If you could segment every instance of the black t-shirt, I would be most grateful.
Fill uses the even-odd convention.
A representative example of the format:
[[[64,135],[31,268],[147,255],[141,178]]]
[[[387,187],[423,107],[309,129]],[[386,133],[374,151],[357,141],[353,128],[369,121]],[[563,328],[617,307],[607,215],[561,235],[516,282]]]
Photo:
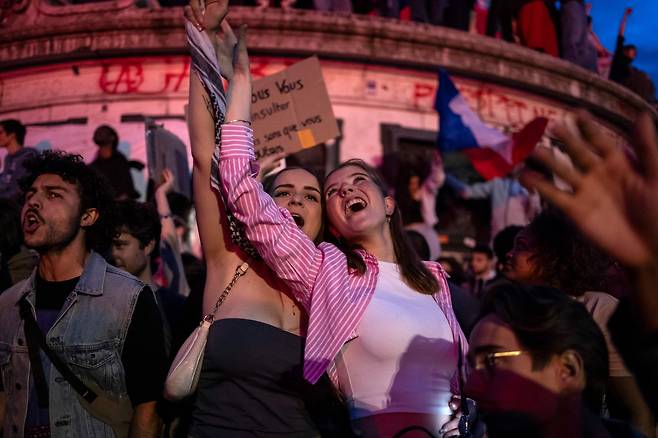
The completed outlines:
[[[122,361],[124,369],[127,388],[133,406],[143,403],[160,399],[166,374],[168,370],[168,359],[165,352],[163,326],[159,310],[152,292],[146,285],[139,295],[127,333],[122,354]],[[63,306],[67,297],[75,287],[79,278],[58,282],[48,282],[37,276],[36,281],[36,302],[37,320],[44,334],[52,325]]]

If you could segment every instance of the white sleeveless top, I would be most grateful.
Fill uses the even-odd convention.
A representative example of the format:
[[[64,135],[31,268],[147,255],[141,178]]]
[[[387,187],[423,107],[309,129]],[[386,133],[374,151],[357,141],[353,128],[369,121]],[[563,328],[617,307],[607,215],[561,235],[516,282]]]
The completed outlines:
[[[433,297],[413,290],[402,281],[396,264],[380,262],[378,279],[374,294],[357,328],[358,337],[346,344],[336,359],[340,388],[346,397],[352,420],[377,414],[399,412],[436,414],[440,424],[451,414],[448,404],[451,398],[450,381],[457,368],[457,351],[447,319]]]

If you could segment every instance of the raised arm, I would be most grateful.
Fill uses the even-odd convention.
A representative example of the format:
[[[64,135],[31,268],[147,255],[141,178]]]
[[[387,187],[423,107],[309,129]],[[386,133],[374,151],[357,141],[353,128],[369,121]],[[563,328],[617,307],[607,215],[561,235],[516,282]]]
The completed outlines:
[[[490,181],[469,185],[450,174],[447,174],[445,178],[445,183],[457,192],[459,196],[465,199],[487,199],[491,194],[493,186],[493,183]]]
[[[206,281],[204,289],[204,312],[210,309],[216,300],[216,294],[221,291],[227,282],[232,270],[240,263],[239,257],[231,247],[222,200],[210,185],[212,155],[215,145],[215,135],[214,122],[206,105],[207,96],[197,76],[193,74],[190,79],[190,95],[188,111],[188,122],[193,160],[193,169],[192,173],[194,202],[200,239],[206,266]]]
[[[618,34],[616,39],[615,48],[610,71],[609,78],[614,81],[621,83],[626,79],[629,73],[629,61],[625,55],[624,57],[624,37],[628,16],[632,13],[632,8],[626,8],[620,24]]]
[[[204,311],[209,310],[216,300],[216,295],[227,284],[235,269],[242,261],[229,237],[228,224],[224,206],[220,197],[210,184],[212,172],[212,157],[216,142],[216,124],[213,115],[222,120],[224,116],[223,99],[223,91],[219,71],[230,79],[231,70],[218,55],[223,49],[220,43],[231,44],[227,37],[220,41],[217,36],[221,31],[221,24],[227,11],[226,1],[209,2],[204,10],[199,1],[193,0],[185,11],[188,21],[186,25],[192,56],[193,72],[190,77],[188,116],[188,124],[193,162],[193,193],[199,234],[207,270],[206,282],[204,290]],[[215,95],[209,96],[201,80],[201,76],[215,86]]]
[[[225,233],[219,232],[218,225],[225,222],[221,200],[212,189],[210,185],[212,155],[215,147],[215,133],[214,122],[206,105],[207,99],[204,89],[196,75],[192,75],[190,81],[190,92],[188,112],[188,121],[193,161],[193,186],[194,202],[202,247],[208,270],[217,270],[217,262],[228,252],[225,240]]]
[[[234,75],[229,87],[227,98],[227,123],[221,127],[221,148],[218,154],[221,185],[228,206],[235,216],[244,226],[245,234],[272,270],[290,286],[297,299],[308,308],[314,283],[323,260],[323,253],[314,244],[298,227],[287,210],[278,208],[270,196],[264,192],[262,186],[256,179],[258,171],[253,148],[253,135],[250,127],[251,111],[251,77],[249,69],[245,38],[245,29],[241,28],[234,66]]]
[[[421,211],[423,219],[423,222],[433,228],[438,222],[438,218],[436,214],[436,199],[438,191],[444,184],[446,177],[440,152],[436,151],[431,166],[430,173],[423,183],[421,189],[420,199],[421,203]]]
[[[626,8],[622,17],[619,28],[618,33],[618,37],[624,38],[623,37],[625,36],[625,32],[628,18],[631,14],[632,12],[632,8]]]
[[[161,231],[160,239],[168,240],[176,238],[176,232],[175,225],[168,200],[167,195],[172,189],[176,179],[170,169],[164,169],[161,176],[161,181],[155,191],[155,200],[158,213],[160,217]]]
[[[170,169],[165,169],[162,173],[162,182],[155,191],[155,198],[157,210],[160,218],[161,227],[160,240],[160,249],[161,257],[165,266],[165,274],[169,283],[173,286],[178,295],[185,297],[189,295],[190,289],[184,272],[179,241],[167,196],[172,189],[176,179]]]

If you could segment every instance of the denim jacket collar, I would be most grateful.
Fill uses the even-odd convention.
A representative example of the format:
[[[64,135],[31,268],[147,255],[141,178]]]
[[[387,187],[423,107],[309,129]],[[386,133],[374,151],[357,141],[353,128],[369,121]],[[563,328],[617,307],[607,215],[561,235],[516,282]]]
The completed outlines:
[[[88,257],[80,279],[75,287],[73,292],[87,295],[98,296],[103,294],[103,286],[106,273],[107,263],[102,256],[92,250]],[[38,265],[25,283],[21,292],[19,301],[27,296],[30,301],[32,301],[29,296],[35,292],[35,283],[38,269]]]

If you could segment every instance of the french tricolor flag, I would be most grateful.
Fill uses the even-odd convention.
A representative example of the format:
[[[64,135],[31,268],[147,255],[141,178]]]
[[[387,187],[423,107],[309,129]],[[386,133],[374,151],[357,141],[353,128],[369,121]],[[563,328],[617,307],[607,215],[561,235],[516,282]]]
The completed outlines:
[[[535,118],[510,138],[496,129],[486,126],[470,108],[464,98],[459,92],[445,70],[441,69],[439,73],[439,87],[436,93],[435,108],[438,112],[440,120],[439,124],[438,145],[442,152],[462,151],[466,153],[476,171],[487,180],[504,176],[510,173],[516,165],[524,160],[532,151],[543,135],[549,120],[543,117]]]

